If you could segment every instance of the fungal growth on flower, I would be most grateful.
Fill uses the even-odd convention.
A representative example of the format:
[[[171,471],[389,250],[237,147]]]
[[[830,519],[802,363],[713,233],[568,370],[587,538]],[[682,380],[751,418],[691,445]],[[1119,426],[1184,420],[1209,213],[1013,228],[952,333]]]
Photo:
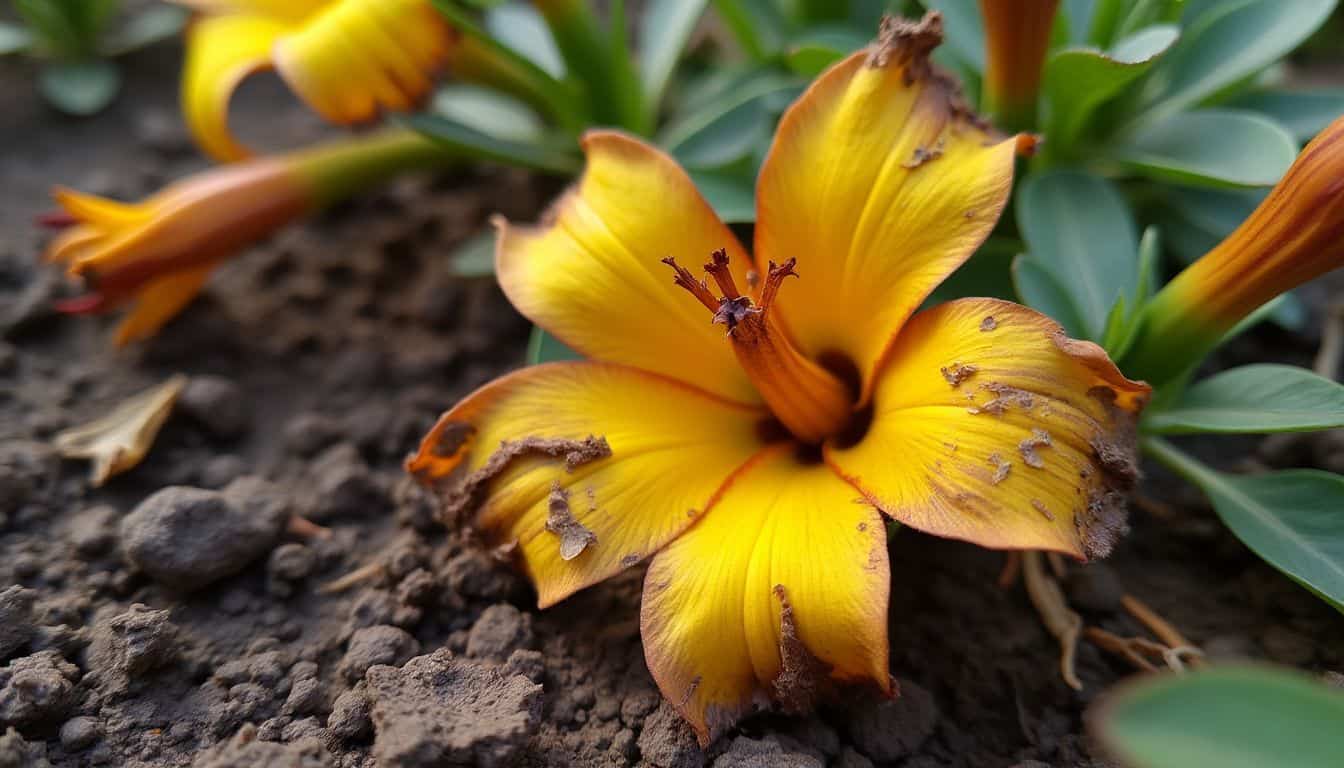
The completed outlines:
[[[183,112],[198,143],[211,156],[224,162],[242,159],[250,153],[234,139],[227,125],[228,105],[234,91],[245,78],[256,72],[274,68],[307,105],[327,120],[340,125],[368,121],[384,110],[401,111],[411,109],[430,93],[437,70],[446,62],[454,33],[428,0],[171,0],[202,12],[190,27],[187,43],[187,61],[182,83]]]
[[[754,247],[750,253],[715,215],[674,160],[631,137],[601,130],[585,136],[586,173],[538,227],[501,224],[496,264],[505,293],[521,312],[589,359],[529,367],[489,383],[444,414],[406,465],[421,480],[444,490],[449,519],[478,529],[490,543],[507,545],[536,587],[542,608],[647,559],[641,622],[647,664],[664,695],[706,744],[757,707],[805,710],[837,683],[867,684],[890,694],[887,627],[890,584],[885,519],[993,548],[1053,550],[1082,558],[1105,556],[1125,525],[1119,495],[1135,479],[1133,423],[1150,389],[1123,376],[1098,345],[1067,338],[1055,322],[1023,306],[992,299],[964,299],[917,311],[933,289],[976,250],[1006,206],[1016,156],[1034,145],[1029,136],[999,136],[964,107],[950,81],[928,62],[941,37],[940,17],[931,13],[918,23],[887,19],[878,42],[827,70],[785,114],[760,175]]]

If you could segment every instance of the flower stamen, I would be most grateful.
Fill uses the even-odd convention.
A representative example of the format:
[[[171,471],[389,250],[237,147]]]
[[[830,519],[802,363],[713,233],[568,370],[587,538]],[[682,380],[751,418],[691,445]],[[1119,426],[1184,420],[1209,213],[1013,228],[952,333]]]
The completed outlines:
[[[703,265],[724,295],[715,299],[706,282],[698,280],[670,257],[663,259],[676,272],[675,283],[688,291],[714,313],[712,322],[725,325],[739,361],[777,419],[801,442],[815,444],[841,433],[852,417],[853,399],[850,389],[840,378],[802,354],[792,342],[785,328],[769,311],[785,278],[798,275],[794,269],[797,260],[791,258],[782,265],[770,264],[757,301],[739,293],[730,269],[726,250],[714,251],[710,263]]]

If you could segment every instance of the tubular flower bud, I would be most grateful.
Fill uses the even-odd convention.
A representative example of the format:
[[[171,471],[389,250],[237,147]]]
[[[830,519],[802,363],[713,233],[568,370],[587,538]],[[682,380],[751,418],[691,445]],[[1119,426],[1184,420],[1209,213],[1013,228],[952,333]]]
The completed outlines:
[[[236,142],[227,125],[228,104],[234,89],[250,74],[274,67],[300,98],[329,122],[347,124],[369,121],[383,110],[401,111],[414,108],[430,93],[435,76],[447,58],[454,39],[452,30],[428,0],[172,0],[202,11],[188,29],[187,60],[182,83],[182,105],[189,127],[203,150],[220,161],[234,161],[250,153]]]
[[[82,280],[89,293],[59,305],[64,311],[80,313],[105,311],[128,305],[132,307],[117,329],[115,340],[119,346],[152,335],[192,300],[218,264],[296,219],[397,172],[442,161],[443,155],[428,141],[410,133],[397,131],[211,169],[173,184],[139,203],[122,203],[57,187],[53,195],[65,213],[48,219],[65,229],[47,248],[46,259],[66,265],[69,274]]]
[[[983,107],[1002,127],[1015,130],[1032,128],[1035,124],[1037,100],[1058,0],[980,0],[979,4],[984,22],[987,58],[984,85]]]
[[[1098,346],[1066,338],[1058,324],[1023,306],[991,299],[964,299],[917,312],[933,288],[968,258],[990,232],[1007,202],[1017,155],[1033,145],[1027,137],[997,135],[968,111],[927,57],[942,38],[939,15],[917,22],[885,20],[879,41],[825,71],[784,115],[759,177],[754,248],[749,254],[671,157],[625,134],[594,130],[583,138],[587,170],[537,227],[501,223],[495,264],[503,290],[520,312],[590,359],[529,367],[487,384],[444,414],[406,465],[420,480],[446,492],[445,517],[512,553],[534,583],[543,608],[649,558],[640,612],[646,664],[664,695],[706,743],[763,703],[801,711],[833,683],[864,683],[891,694],[887,631],[890,582],[884,516],[932,533],[999,548],[1056,550],[1080,557],[1104,556],[1123,527],[1124,489],[1133,479],[1134,422],[1149,388],[1124,378]]]
[[[1344,118],[1339,118],[1309,143],[1264,201],[1226,239],[1179,274],[1159,292],[1145,309],[1141,327],[1124,358],[1124,370],[1155,383],[1165,382],[1198,362],[1242,319],[1273,298],[1312,279],[1344,265]]]

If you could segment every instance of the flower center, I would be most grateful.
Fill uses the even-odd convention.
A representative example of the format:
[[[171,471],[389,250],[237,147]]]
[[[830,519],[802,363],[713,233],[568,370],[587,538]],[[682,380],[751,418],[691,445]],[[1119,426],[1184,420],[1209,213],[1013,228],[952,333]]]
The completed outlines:
[[[786,329],[770,309],[785,277],[799,275],[793,270],[797,260],[791,258],[779,267],[771,262],[757,301],[740,293],[729,269],[729,260],[725,250],[719,249],[704,267],[716,284],[721,294],[717,298],[704,280],[698,280],[671,257],[663,259],[675,272],[675,283],[689,292],[713,314],[713,323],[725,325],[736,356],[776,418],[801,442],[814,444],[841,433],[851,421],[853,401],[852,389],[829,370],[803,355],[792,341]]]

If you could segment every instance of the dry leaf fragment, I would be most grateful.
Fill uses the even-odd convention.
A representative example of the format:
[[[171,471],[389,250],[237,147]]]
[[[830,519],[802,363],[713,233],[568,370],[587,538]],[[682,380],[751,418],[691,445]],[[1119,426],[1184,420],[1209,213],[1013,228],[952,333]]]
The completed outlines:
[[[91,460],[90,483],[97,488],[112,476],[133,468],[145,457],[188,379],[183,374],[176,374],[158,386],[133,396],[119,404],[108,414],[87,424],[66,430],[54,436],[54,445],[62,457]]]

